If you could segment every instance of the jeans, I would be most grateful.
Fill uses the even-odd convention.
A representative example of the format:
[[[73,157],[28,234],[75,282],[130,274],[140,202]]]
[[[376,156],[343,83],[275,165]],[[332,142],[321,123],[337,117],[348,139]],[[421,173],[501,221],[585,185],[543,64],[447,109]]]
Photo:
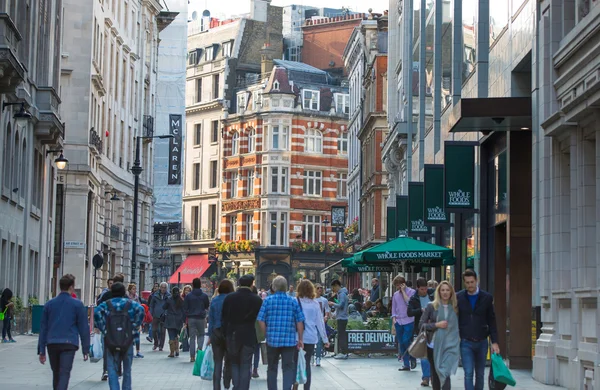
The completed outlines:
[[[261,349],[261,343],[257,344],[255,350],[254,349],[253,362],[253,367],[256,371],[258,368],[260,363]]]
[[[268,390],[277,390],[278,361],[281,355],[283,378],[283,389],[290,390],[295,381],[295,371],[296,373],[294,355],[296,350],[296,346],[286,347],[272,347],[267,345],[267,358],[268,362],[267,377],[267,386]]]
[[[432,377],[431,376],[432,381],[431,385],[433,390],[451,390],[451,382],[449,377],[447,378],[445,383],[442,386],[436,370],[435,365],[433,353],[433,349],[428,347],[427,350],[427,354],[429,363],[432,369],[431,371]],[[422,362],[425,360],[421,360]]]
[[[465,390],[483,390],[485,381],[484,378],[484,373],[488,348],[488,341],[486,340],[476,342],[463,339],[460,344],[461,357],[465,376]],[[473,385],[473,379],[475,373],[475,385]]]
[[[107,373],[108,371],[107,366],[108,366],[107,362],[108,358],[108,351],[106,346],[104,342],[104,334],[102,334],[102,343],[104,352],[103,357],[103,373]],[[119,367],[118,370],[119,376],[122,372],[122,363],[119,363]]]
[[[233,386],[233,390],[248,390],[250,386],[251,372],[251,364],[252,356],[254,352],[255,346],[244,345],[242,346],[238,356],[234,357],[230,356]]]
[[[78,348],[71,344],[48,344],[47,346],[49,362],[53,373],[53,390],[68,390],[69,381],[74,359],[77,349]]]
[[[7,315],[5,315],[5,317],[3,321],[2,332],[2,338],[5,339],[8,335],[8,339],[12,340],[11,331],[11,318]]]
[[[149,323],[148,326],[148,335],[151,339],[153,337],[152,324],[153,323]]]
[[[422,373],[422,379],[430,379],[431,375],[431,367],[428,359],[420,359],[421,363]]]
[[[347,328],[348,320],[343,320],[337,319],[337,328],[338,333],[337,337],[338,345],[338,352],[342,354],[348,354],[348,338],[346,328]]]
[[[153,333],[152,337],[153,337],[154,346],[160,348],[161,350],[164,346],[165,342],[165,332],[164,323],[160,322],[160,318],[153,318],[152,325]]]
[[[317,344],[316,345],[315,357],[317,358],[321,358],[323,354],[324,343],[320,336]]]
[[[401,325],[396,322],[394,323],[396,334],[396,341],[398,345],[398,351],[399,355],[403,360],[404,367],[410,368],[410,363],[411,357],[408,353],[407,350],[411,343],[413,336],[414,323],[404,324],[406,325]]]
[[[197,349],[202,349],[204,345],[204,340],[206,323],[206,319],[188,318],[188,333],[189,337],[190,355],[195,356]],[[196,338],[198,342],[196,343]]]
[[[169,341],[178,340],[180,332],[178,329],[170,328],[167,329],[169,340]]]
[[[315,348],[315,344],[304,344],[305,358],[306,368],[307,382],[303,386],[303,390],[310,390],[311,382],[311,359],[314,353]],[[294,379],[295,379],[297,375],[297,364],[299,355],[297,348],[295,351],[294,362],[295,360],[294,369],[295,374]]]
[[[211,343],[213,351],[214,364],[213,383],[213,390],[221,390],[221,377],[223,377],[223,381],[224,387],[228,389],[230,387],[232,379],[231,364],[229,358],[226,353],[226,342],[220,328],[218,328],[213,330],[211,337]]]
[[[107,355],[108,381],[110,390],[132,390],[132,379],[131,374],[133,355],[133,344],[125,353],[106,351]],[[118,370],[121,363],[123,364],[122,387],[119,386],[119,379]]]

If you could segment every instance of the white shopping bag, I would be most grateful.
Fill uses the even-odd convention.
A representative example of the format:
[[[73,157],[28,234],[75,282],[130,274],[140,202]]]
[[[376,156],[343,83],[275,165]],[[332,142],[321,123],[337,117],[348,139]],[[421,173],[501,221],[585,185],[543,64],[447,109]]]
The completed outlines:
[[[93,333],[91,337],[90,350],[89,358],[91,363],[95,363],[103,359],[103,346],[102,339],[101,335],[97,333]]]
[[[306,363],[305,356],[305,352],[302,348],[298,352],[297,373],[296,378],[296,382],[299,384],[306,384],[307,382]]]
[[[214,364],[214,359],[213,355],[212,346],[208,345],[205,350],[204,357],[202,363],[200,374],[201,379],[208,380],[213,380]]]

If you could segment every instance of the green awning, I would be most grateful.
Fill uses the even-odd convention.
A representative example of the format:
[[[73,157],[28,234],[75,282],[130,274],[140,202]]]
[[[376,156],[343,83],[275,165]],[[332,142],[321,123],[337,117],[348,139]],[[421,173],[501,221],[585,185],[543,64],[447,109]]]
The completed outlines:
[[[366,264],[361,261],[355,261],[355,257],[349,257],[351,258],[346,258],[342,260],[342,267],[346,268],[347,272],[351,273],[372,272],[382,272],[386,273],[394,271],[392,266],[388,265],[378,265]]]
[[[353,261],[373,265],[388,265],[396,263],[400,264],[404,263],[408,266],[422,266],[433,267],[445,265],[454,265],[454,259],[452,249],[447,248],[406,237],[401,237],[354,254]]]

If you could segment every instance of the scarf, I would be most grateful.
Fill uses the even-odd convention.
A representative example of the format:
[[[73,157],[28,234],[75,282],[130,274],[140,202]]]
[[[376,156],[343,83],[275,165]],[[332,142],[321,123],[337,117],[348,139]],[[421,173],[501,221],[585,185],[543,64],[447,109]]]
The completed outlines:
[[[460,355],[460,341],[458,325],[458,318],[456,313],[450,304],[448,307],[448,312],[446,316],[444,308],[441,304],[438,309],[437,321],[448,320],[448,327],[445,329],[437,329],[434,335],[434,358],[435,368],[441,383],[443,385],[449,377],[457,372]]]

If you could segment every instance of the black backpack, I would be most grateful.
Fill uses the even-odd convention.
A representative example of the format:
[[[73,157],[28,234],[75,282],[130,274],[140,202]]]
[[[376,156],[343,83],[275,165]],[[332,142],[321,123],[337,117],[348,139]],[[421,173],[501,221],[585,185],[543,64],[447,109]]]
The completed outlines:
[[[127,302],[122,310],[116,310],[116,309],[110,300],[106,301],[109,311],[106,321],[106,333],[104,341],[107,348],[112,351],[124,353],[129,349],[133,342],[134,337],[132,323],[128,312],[131,305],[131,301]]]

